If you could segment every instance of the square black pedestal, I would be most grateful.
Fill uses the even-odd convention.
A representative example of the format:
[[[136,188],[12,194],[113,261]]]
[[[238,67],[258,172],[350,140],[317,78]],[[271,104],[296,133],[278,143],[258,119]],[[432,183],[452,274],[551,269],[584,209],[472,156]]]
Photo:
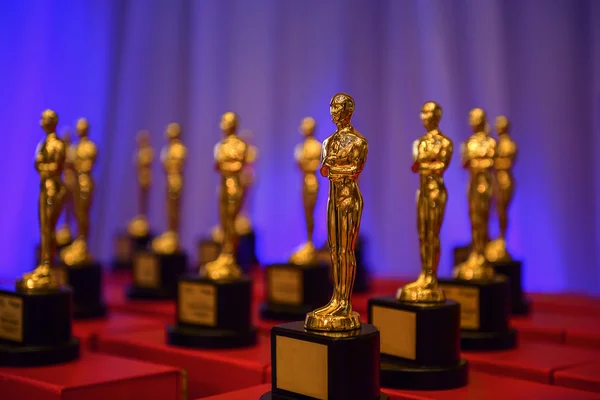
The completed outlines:
[[[133,284],[127,289],[127,296],[132,299],[160,300],[176,298],[177,292],[177,283],[180,276],[186,273],[187,269],[187,254],[183,252],[171,254],[158,254],[147,251],[136,253],[134,257],[133,274]]]
[[[248,273],[251,268],[259,263],[256,253],[256,236],[254,232],[251,232],[247,234],[240,236],[236,256],[236,260],[244,272]],[[198,266],[201,267],[207,263],[214,260],[219,256],[221,249],[221,244],[209,238],[199,240],[197,245],[198,255]]]
[[[510,292],[511,314],[514,315],[527,315],[530,311],[530,300],[524,295],[522,287],[522,262],[515,260],[504,262],[494,262],[492,264],[496,273],[504,276],[508,279],[510,286]]]
[[[72,288],[73,294],[73,319],[85,319],[102,317],[106,315],[107,308],[103,298],[102,284],[103,272],[102,266],[97,261],[73,266],[63,266],[59,268],[62,272],[64,278],[63,281]]]
[[[121,232],[114,236],[114,257],[112,263],[113,270],[132,270],[133,266],[133,261],[135,253],[138,252],[145,251],[152,239],[153,235],[151,234],[141,237],[132,236],[126,232]]]

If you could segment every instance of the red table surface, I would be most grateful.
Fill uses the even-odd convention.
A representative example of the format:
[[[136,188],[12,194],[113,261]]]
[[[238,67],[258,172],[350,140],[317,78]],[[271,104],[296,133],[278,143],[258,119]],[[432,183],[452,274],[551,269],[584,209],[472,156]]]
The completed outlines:
[[[104,292],[105,300],[110,310],[124,313],[137,314],[159,319],[165,323],[171,323],[175,320],[176,308],[176,304],[175,300],[134,300],[128,299],[125,295],[126,285],[104,285]]]
[[[577,389],[598,392],[600,393],[600,361],[595,363],[569,368],[556,372],[554,378],[554,385],[561,386]]]
[[[584,294],[570,293],[530,293],[526,295],[532,300],[534,312],[546,312],[550,313],[571,315],[594,316],[600,314],[600,297],[589,296]]]
[[[264,335],[259,335],[258,344],[249,348],[211,350],[189,349],[167,345],[165,341],[165,330],[161,329],[130,334],[102,335],[98,337],[98,351],[114,355],[179,367],[187,371],[189,397],[193,398],[218,394],[266,383],[267,369],[270,364],[270,342],[268,337]]]
[[[97,339],[99,335],[111,333],[134,332],[159,328],[164,326],[164,322],[158,319],[114,312],[109,312],[106,318],[73,321],[72,327],[73,335],[79,338],[82,344],[83,348],[88,349],[93,351],[97,349]]]
[[[0,368],[0,398],[8,400],[17,399],[30,400],[107,400],[151,399],[174,400],[182,400],[181,373],[178,368],[86,352],[77,361],[53,366],[26,368]]]
[[[512,323],[519,331],[522,338],[537,340],[550,341],[577,346],[600,348],[600,318],[590,315],[586,316],[577,314],[572,315],[542,312],[535,312],[527,317],[516,317],[512,319]]]
[[[117,271],[105,270],[103,276],[104,284],[113,285],[120,285],[124,286],[132,281],[132,271]]]

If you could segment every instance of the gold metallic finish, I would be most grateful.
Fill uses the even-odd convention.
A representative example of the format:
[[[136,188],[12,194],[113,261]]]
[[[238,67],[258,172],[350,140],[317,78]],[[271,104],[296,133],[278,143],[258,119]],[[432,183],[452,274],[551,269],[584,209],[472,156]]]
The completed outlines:
[[[221,184],[219,194],[219,216],[223,237],[221,251],[217,259],[206,264],[200,271],[201,275],[213,280],[228,279],[238,279],[242,273],[235,256],[238,242],[238,235],[235,228],[235,221],[241,209],[244,196],[245,187],[242,183],[241,175],[248,160],[249,150],[248,144],[237,135],[238,119],[236,114],[232,112],[227,112],[222,116],[220,127],[223,132],[224,137],[214,148],[215,168],[221,175]]]
[[[364,167],[367,158],[368,148],[367,140],[350,124],[355,107],[354,99],[346,93],[337,93],[330,102],[330,112],[337,129],[322,145],[322,162],[320,170],[321,175],[328,178],[330,182],[327,214],[328,238],[332,267],[334,289],[332,298],[327,305],[307,314],[305,321],[306,329],[335,332],[348,331],[359,329],[361,325],[359,314],[352,310],[351,298],[356,272],[355,244],[358,237],[363,207],[363,199],[357,183],[358,178]]]
[[[128,226],[128,231],[131,236],[138,237],[146,237],[149,233],[149,223],[147,219],[149,196],[149,191],[152,181],[152,173],[151,169],[154,158],[154,151],[150,143],[149,131],[140,131],[137,136],[138,148],[135,157],[135,163],[137,168],[137,172],[139,192],[139,214],[131,220]]]
[[[166,232],[152,241],[152,248],[156,253],[163,254],[173,254],[180,250],[179,232],[181,197],[183,186],[183,172],[184,164],[187,153],[187,149],[180,139],[181,131],[180,125],[176,123],[172,123],[167,126],[166,133],[168,144],[162,150],[161,157],[167,180],[167,191],[166,196],[168,228]]]
[[[495,193],[497,212],[499,219],[500,237],[489,242],[486,248],[486,258],[491,262],[504,262],[511,261],[512,257],[507,249],[506,242],[506,238],[508,223],[508,210],[513,198],[514,190],[514,180],[512,171],[517,153],[517,145],[511,138],[509,134],[510,128],[510,124],[508,120],[505,116],[499,116],[496,120],[496,128],[498,135],[495,164]]]
[[[40,124],[47,137],[37,146],[35,161],[35,167],[40,176],[39,214],[40,234],[40,265],[32,272],[24,274],[22,278],[15,283],[18,290],[33,291],[58,288],[62,285],[60,279],[54,272],[53,263],[56,252],[55,228],[62,209],[66,190],[61,179],[66,156],[65,144],[58,137],[56,133],[56,127],[58,123],[58,116],[53,110],[45,110],[42,114]]]
[[[75,221],[74,206],[74,199],[73,197],[77,189],[77,175],[74,167],[75,151],[75,147],[72,143],[71,138],[71,134],[69,131],[65,131],[62,139],[66,150],[66,156],[63,174],[64,174],[64,183],[66,190],[64,201],[64,213],[65,217],[64,224],[57,229],[56,236],[57,246],[62,247],[71,243],[73,239],[73,235],[71,229],[74,219]]]
[[[444,182],[443,175],[451,160],[453,153],[453,142],[439,130],[439,123],[442,116],[442,109],[436,102],[426,102],[422,108],[421,113],[421,118],[427,133],[413,143],[413,160],[412,171],[420,174],[420,182],[417,194],[417,219],[422,267],[422,272],[416,281],[405,286],[397,291],[397,299],[402,301],[423,302],[445,302],[444,292],[438,286],[437,276],[440,256],[440,232],[444,217],[447,201],[447,192]]]
[[[314,212],[317,200],[319,185],[316,173],[319,168],[322,144],[314,137],[314,133],[316,124],[313,118],[308,117],[303,119],[300,128],[300,132],[306,139],[295,148],[295,159],[299,167],[303,174],[303,191],[302,189],[304,211],[307,233],[307,241],[297,249],[293,253],[290,258],[290,262],[297,265],[307,265],[314,264],[316,260],[316,249],[313,241],[314,225]]]
[[[468,169],[470,174],[468,194],[469,208],[472,236],[472,247],[471,252],[467,260],[455,267],[453,274],[455,278],[465,280],[485,280],[494,278],[494,269],[486,259],[484,254],[485,248],[489,240],[488,226],[492,188],[492,169],[495,163],[496,141],[488,133],[488,126],[485,112],[478,107],[470,111],[470,124],[474,133],[462,147],[462,167]]]

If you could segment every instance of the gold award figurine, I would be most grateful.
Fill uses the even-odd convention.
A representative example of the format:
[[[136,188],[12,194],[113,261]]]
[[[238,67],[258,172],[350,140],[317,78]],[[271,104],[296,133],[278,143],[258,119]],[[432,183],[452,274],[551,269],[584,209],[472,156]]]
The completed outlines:
[[[235,221],[241,209],[244,196],[245,187],[242,182],[242,172],[249,158],[249,145],[237,135],[238,118],[234,112],[227,112],[222,116],[220,127],[223,132],[224,138],[214,147],[215,169],[221,174],[221,184],[219,194],[219,216],[223,237],[220,253],[216,260],[207,263],[201,270],[201,275],[213,280],[228,279],[238,279],[241,275],[241,270],[235,256],[237,247],[238,235],[235,228]]]
[[[35,161],[35,167],[40,176],[39,212],[40,236],[40,264],[33,272],[27,273],[16,283],[16,289],[30,291],[59,288],[62,282],[52,269],[56,251],[55,227],[62,209],[65,192],[65,188],[61,179],[66,156],[65,144],[57,137],[56,128],[58,121],[58,116],[53,110],[45,110],[42,114],[40,124],[47,137],[37,147]]]
[[[470,124],[474,133],[462,148],[462,164],[464,168],[469,170],[470,175],[469,180],[468,198],[469,206],[469,216],[471,224],[472,238],[472,249],[467,260],[455,267],[453,274],[455,278],[465,280],[486,280],[494,278],[494,269],[485,257],[485,249],[489,239],[488,227],[490,206],[492,191],[492,170],[495,161],[496,141],[489,135],[485,112],[480,108],[476,108],[470,111]]]
[[[75,146],[72,145],[71,138],[71,134],[69,131],[65,131],[62,139],[65,145],[66,153],[66,157],[64,167],[64,183],[66,190],[64,201],[64,213],[65,217],[64,224],[57,229],[56,236],[57,246],[62,247],[72,243],[73,237],[71,230],[72,223],[75,218],[74,211],[74,195],[76,192],[77,180],[77,176],[74,165],[75,153]]]
[[[128,226],[128,233],[134,237],[146,237],[149,233],[149,224],[147,218],[149,194],[149,189],[152,182],[152,173],[151,169],[154,158],[154,152],[150,142],[149,131],[140,131],[137,137],[138,149],[135,155],[135,163],[137,167],[137,175],[139,190],[139,214],[131,220]]]
[[[517,154],[517,147],[515,142],[511,138],[509,134],[510,126],[508,119],[504,116],[499,116],[496,120],[496,129],[499,136],[496,151],[496,156],[494,166],[496,173],[495,185],[497,210],[499,221],[500,237],[489,242],[486,248],[486,257],[489,262],[502,262],[511,261],[512,257],[507,250],[506,241],[506,237],[508,222],[508,209],[513,198],[514,188],[514,180],[512,172],[513,165]]]
[[[413,160],[412,171],[420,174],[420,182],[417,194],[417,222],[419,237],[422,271],[419,277],[416,281],[405,286],[397,292],[397,299],[402,301],[425,302],[443,302],[445,298],[444,292],[438,286],[437,274],[440,256],[440,232],[445,212],[447,201],[447,193],[443,176],[451,160],[453,152],[453,142],[439,130],[439,125],[442,115],[442,108],[436,102],[428,102],[422,107],[421,116],[424,126],[427,130],[426,134],[413,143]]]
[[[330,102],[330,113],[337,130],[322,143],[322,161],[320,174],[330,180],[327,214],[328,235],[334,286],[332,297],[328,305],[306,314],[305,328],[311,330],[335,332],[357,330],[361,327],[360,315],[352,310],[351,297],[355,278],[356,268],[355,246],[359,231],[363,207],[363,199],[357,183],[358,178],[364,167],[367,158],[368,148],[367,140],[350,124],[355,107],[354,99],[346,93],[337,93]]]
[[[316,249],[313,241],[314,225],[314,212],[317,200],[319,185],[316,173],[319,167],[321,152],[321,143],[314,137],[314,133],[316,124],[313,118],[308,117],[303,119],[300,127],[300,131],[305,138],[304,142],[298,145],[295,150],[295,158],[303,174],[303,202],[307,233],[307,242],[301,246],[294,252],[290,258],[290,262],[297,265],[305,265],[314,264],[316,257]]]
[[[161,159],[166,173],[167,181],[167,208],[168,230],[152,241],[152,248],[156,253],[163,254],[173,254],[180,250],[179,236],[178,231],[179,231],[181,196],[183,185],[183,169],[187,151],[186,146],[180,141],[181,130],[178,123],[172,123],[167,126],[166,135],[168,142],[167,146],[162,150]]]
[[[91,261],[91,256],[88,249],[89,229],[89,217],[94,191],[94,182],[91,172],[95,163],[97,155],[97,149],[95,144],[89,139],[88,135],[89,127],[88,122],[85,118],[81,118],[77,121],[76,132],[79,137],[79,141],[74,150],[74,167],[77,174],[77,183],[75,186],[74,205],[77,225],[77,234],[75,239],[72,244],[62,250],[60,257],[64,264],[68,266],[73,266]]]

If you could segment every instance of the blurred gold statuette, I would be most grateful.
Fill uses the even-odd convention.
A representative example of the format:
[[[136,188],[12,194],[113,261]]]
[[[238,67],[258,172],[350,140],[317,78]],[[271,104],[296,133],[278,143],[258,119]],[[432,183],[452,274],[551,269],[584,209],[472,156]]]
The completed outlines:
[[[305,321],[305,328],[310,330],[325,331],[348,331],[359,329],[361,325],[359,314],[352,310],[351,298],[356,272],[355,244],[358,237],[363,206],[363,199],[357,183],[358,178],[364,167],[367,158],[368,148],[367,140],[350,124],[355,107],[354,99],[346,93],[335,94],[330,103],[330,112],[337,129],[322,145],[322,162],[320,170],[321,175],[330,179],[327,214],[328,238],[332,267],[334,288],[332,298],[328,304],[307,314]]]
[[[494,269],[484,256],[485,248],[489,240],[488,226],[490,206],[492,191],[492,170],[495,161],[496,141],[488,133],[488,128],[485,111],[478,107],[470,111],[470,124],[474,133],[462,147],[462,164],[464,168],[469,170],[469,181],[468,198],[472,237],[472,247],[471,252],[467,260],[455,267],[453,274],[455,278],[465,280],[486,280],[494,278]]]
[[[184,164],[187,153],[187,149],[180,139],[181,133],[181,129],[178,123],[170,123],[166,130],[167,144],[163,149],[161,155],[161,160],[166,173],[167,183],[166,203],[168,227],[166,232],[153,240],[152,245],[152,249],[159,254],[174,254],[180,250],[179,231],[180,218],[181,196],[183,185],[183,172]]]
[[[300,132],[305,138],[303,142],[296,147],[295,152],[295,159],[299,167],[303,174],[303,186],[302,190],[304,211],[307,233],[307,241],[294,251],[290,258],[290,262],[297,265],[307,265],[314,264],[316,260],[316,249],[313,241],[314,225],[314,212],[317,200],[319,185],[316,172],[319,168],[322,144],[314,137],[314,133],[316,124],[313,118],[308,117],[303,119],[300,128]]]
[[[489,242],[486,248],[486,257],[489,262],[504,262],[511,261],[512,257],[507,249],[506,242],[506,238],[508,223],[508,210],[513,198],[514,190],[514,180],[512,171],[517,152],[517,147],[515,142],[511,138],[509,134],[510,128],[510,124],[508,120],[505,116],[499,116],[496,120],[496,128],[498,135],[498,140],[496,152],[495,167],[496,176],[495,183],[495,195],[497,208],[497,212],[499,219],[500,237]]]
[[[66,156],[65,144],[57,137],[56,130],[58,122],[58,115],[53,110],[45,110],[42,114],[40,124],[47,137],[38,145],[35,158],[35,167],[40,176],[40,191],[38,204],[39,208],[38,212],[40,228],[40,265],[32,272],[24,274],[22,278],[16,282],[17,289],[25,291],[40,291],[59,288],[63,283],[53,270],[53,263],[56,252],[56,242],[55,233],[56,225],[62,209],[65,193],[65,188],[61,179]]]
[[[427,102],[421,109],[421,118],[427,133],[413,143],[413,160],[412,171],[420,174],[420,181],[417,193],[417,219],[422,267],[422,272],[416,281],[405,286],[398,291],[397,300],[419,302],[443,302],[445,298],[444,292],[438,286],[437,276],[440,256],[440,232],[444,217],[447,201],[447,192],[444,182],[443,175],[451,160],[453,152],[453,142],[439,130],[439,125],[442,115],[442,108],[436,102]]]
[[[139,214],[131,220],[128,226],[128,231],[131,236],[136,237],[146,237],[149,233],[149,224],[147,219],[149,195],[149,191],[152,181],[152,173],[151,169],[154,158],[154,151],[150,143],[150,136],[148,131],[140,131],[137,136],[138,149],[135,155],[135,163],[137,168],[137,172],[139,192]]]
[[[64,167],[64,183],[66,190],[64,200],[64,213],[65,217],[64,224],[57,229],[56,235],[57,247],[63,247],[71,243],[73,239],[73,235],[71,230],[74,219],[75,221],[74,200],[74,196],[77,190],[77,175],[74,164],[76,147],[72,144],[71,133],[67,129],[64,134],[62,139],[65,145],[66,157]]]

